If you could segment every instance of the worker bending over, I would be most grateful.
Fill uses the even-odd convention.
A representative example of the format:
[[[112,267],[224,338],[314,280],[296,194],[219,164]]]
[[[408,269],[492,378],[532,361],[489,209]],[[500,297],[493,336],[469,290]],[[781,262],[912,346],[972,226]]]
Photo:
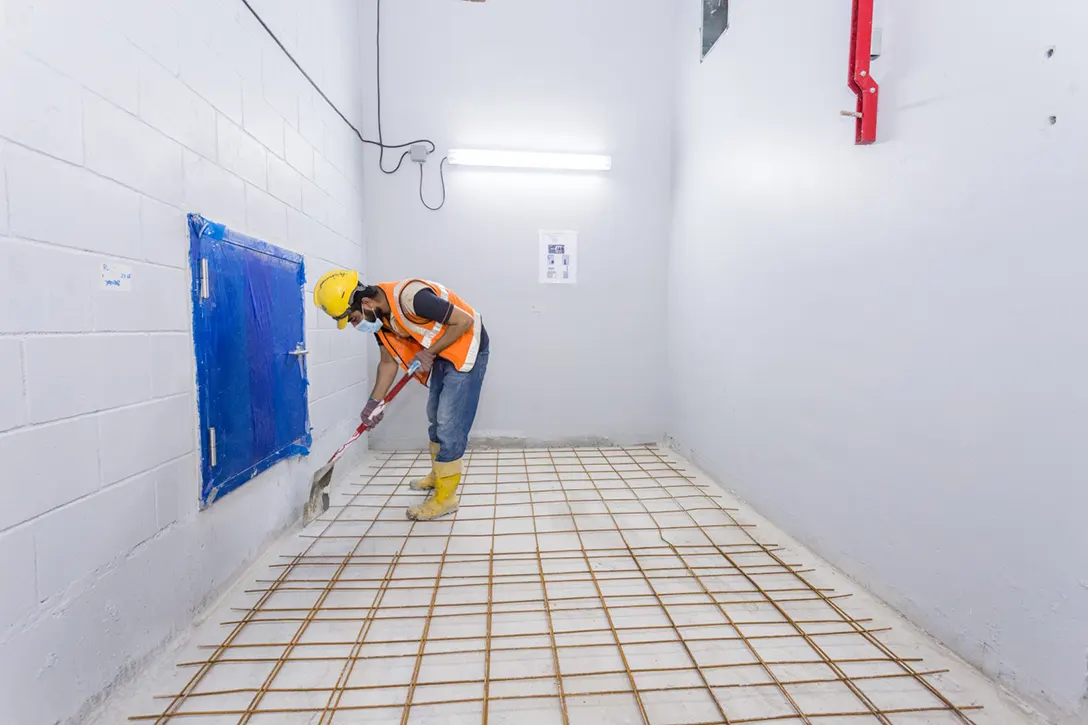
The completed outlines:
[[[414,279],[364,286],[355,271],[335,270],[322,276],[314,291],[315,304],[336,320],[341,331],[350,323],[357,331],[375,334],[381,354],[373,390],[361,416],[372,428],[381,422],[382,414],[371,417],[394,383],[398,367],[407,371],[413,363],[419,363],[418,378],[430,388],[427,409],[432,470],[425,478],[412,482],[411,489],[432,492],[424,503],[407,509],[409,519],[432,520],[454,512],[459,503],[456,491],[463,475],[462,461],[477,410],[489,356],[489,338],[478,313],[462,299],[440,284]]]

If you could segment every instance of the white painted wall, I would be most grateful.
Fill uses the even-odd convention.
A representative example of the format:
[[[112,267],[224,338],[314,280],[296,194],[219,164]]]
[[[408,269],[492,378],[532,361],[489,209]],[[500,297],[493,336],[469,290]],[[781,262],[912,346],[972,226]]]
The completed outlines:
[[[369,267],[375,279],[427,277],[447,284],[480,310],[492,340],[492,355],[475,434],[527,441],[565,441],[600,437],[626,442],[658,441],[664,432],[663,403],[666,244],[668,232],[673,53],[662,29],[671,26],[673,14],[669,0],[510,0],[482,3],[424,0],[408,3],[386,0],[382,6],[383,121],[387,144],[430,136],[442,154],[451,147],[610,153],[615,157],[612,173],[582,175],[447,168],[448,204],[439,214],[426,211],[418,200],[419,174],[413,166],[388,179],[376,170],[376,155],[367,150]],[[580,234],[579,281],[576,286],[539,285],[536,253],[539,229],[576,229]],[[415,387],[392,407],[375,435],[377,446],[420,446],[426,442],[423,388]],[[368,67],[373,53],[374,0],[366,0],[362,44]],[[437,203],[440,192],[435,161],[427,164],[427,201]],[[368,116],[369,136],[377,137],[372,117]]]
[[[4,0],[0,5],[0,380],[0,699],[4,721],[29,725],[72,721],[174,634],[278,533],[298,520],[313,470],[346,435],[365,397],[364,341],[335,333],[310,305],[306,331],[311,354],[311,415],[317,441],[311,459],[282,463],[200,514],[185,212],[193,211],[305,254],[310,283],[333,265],[360,266],[363,260],[361,146],[248,14],[240,0]],[[352,0],[325,0],[305,9],[290,0],[257,0],[256,5],[312,74],[354,119],[361,116],[358,7]],[[129,294],[99,292],[99,265],[102,260],[132,265],[135,280]]]
[[[310,280],[334,265],[361,267],[372,280],[424,275],[447,283],[483,310],[495,351],[476,432],[533,442],[605,437],[624,442],[656,440],[667,428],[682,449],[816,549],[1001,681],[1071,722],[1084,722],[1088,611],[1083,441],[1088,340],[1076,312],[1085,305],[1081,201],[1086,182],[1083,80],[1088,9],[1064,0],[998,5],[977,0],[920,0],[881,7],[887,54],[875,67],[885,89],[881,145],[859,150],[839,110],[853,106],[844,82],[849,6],[796,0],[734,0],[733,28],[705,64],[698,63],[698,2],[549,0],[385,2],[383,76],[387,142],[430,135],[441,149],[476,146],[612,153],[616,169],[606,176],[448,170],[449,206],[435,215],[418,205],[416,169],[385,178],[236,0],[3,0],[0,7],[0,362],[0,409],[0,697],[6,717],[22,724],[73,721],[181,627],[299,513],[312,471],[349,430],[365,396],[374,345],[308,310],[315,456],[283,464],[199,514],[184,212],[193,210],[306,254]],[[305,7],[287,0],[256,2],[307,68],[354,120],[373,107],[373,1],[328,0]],[[581,232],[580,284],[571,289],[536,284],[537,229],[572,228]],[[386,417],[378,445],[415,446],[424,440],[423,390],[415,389]],[[125,298],[96,291],[101,260],[133,265],[135,288]],[[661,36],[680,13],[678,87],[674,46]],[[428,168],[428,199],[437,193],[434,162]]]
[[[1084,93],[1088,62],[1088,5],[1068,0],[1026,3],[943,0],[879,3],[886,51],[873,70],[884,91],[879,145],[854,148],[852,121],[837,114],[855,106],[845,84],[851,3],[802,0],[735,0],[731,30],[703,65],[698,60],[698,2],[685,4],[681,30],[676,195],[670,274],[671,410],[668,429],[680,448],[776,521],[1003,683],[1073,722],[1084,723],[1088,648],[1088,547],[1085,424],[1088,407],[1088,338],[1084,199],[1088,185],[1088,100]],[[695,361],[703,374],[692,384],[679,374]]]

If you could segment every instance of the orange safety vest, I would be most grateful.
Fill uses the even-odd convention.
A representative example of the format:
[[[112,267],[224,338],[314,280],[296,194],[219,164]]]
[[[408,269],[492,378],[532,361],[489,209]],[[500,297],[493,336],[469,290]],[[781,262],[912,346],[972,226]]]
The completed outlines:
[[[390,305],[392,330],[385,326],[378,332],[379,338],[402,369],[407,370],[413,357],[423,349],[429,348],[445,331],[448,325],[409,314],[401,305],[401,294],[406,286],[414,282],[419,282],[427,286],[441,299],[450,303],[473,318],[476,323],[457,340],[442,351],[438,356],[449,360],[460,373],[473,370],[479,350],[482,334],[482,318],[474,309],[458,296],[440,284],[419,279],[408,279],[393,283],[382,283],[377,285],[384,293]],[[424,383],[430,375],[423,376]]]

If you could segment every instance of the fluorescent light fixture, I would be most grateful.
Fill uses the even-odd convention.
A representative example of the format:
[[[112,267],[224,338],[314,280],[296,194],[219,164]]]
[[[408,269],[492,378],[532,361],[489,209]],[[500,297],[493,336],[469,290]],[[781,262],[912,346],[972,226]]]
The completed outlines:
[[[448,152],[448,162],[452,165],[479,166],[511,168],[522,168],[583,171],[610,171],[612,166],[611,156],[601,155],[536,152],[517,152],[493,150],[481,150],[453,149]]]

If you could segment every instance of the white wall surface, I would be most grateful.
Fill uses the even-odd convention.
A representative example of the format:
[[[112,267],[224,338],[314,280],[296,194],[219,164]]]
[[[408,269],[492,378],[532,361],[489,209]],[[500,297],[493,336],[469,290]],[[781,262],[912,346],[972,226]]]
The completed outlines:
[[[886,53],[873,67],[884,93],[878,146],[855,148],[852,121],[838,115],[855,104],[845,84],[851,4],[799,0],[735,0],[731,28],[704,64],[698,60],[698,2],[689,2],[682,17],[675,217],[670,267],[671,410],[668,428],[680,448],[775,520],[1001,682],[1072,722],[1084,723],[1088,648],[1088,507],[1086,427],[1088,344],[1084,197],[1088,184],[1088,101],[1086,97],[1088,5],[1064,0],[1030,3],[941,0],[879,3]],[[695,361],[701,370],[694,383],[680,373]]]
[[[0,5],[0,321],[0,473],[0,720],[25,725],[71,721],[174,634],[278,533],[298,519],[313,471],[345,437],[366,395],[365,341],[340,335],[308,305],[312,419],[316,441],[311,459],[284,462],[198,514],[199,480],[185,212],[195,212],[305,254],[310,284],[327,268],[363,264],[361,144],[314,92],[238,0],[108,0],[4,0]],[[326,0],[307,8],[288,0],[256,0],[255,4],[311,73],[352,118],[361,117],[358,6],[350,0]],[[134,277],[131,293],[100,293],[99,264],[104,261],[131,265]]]
[[[631,443],[659,440],[664,432],[663,401],[666,247],[669,213],[672,53],[666,33],[673,16],[669,0],[526,0],[479,3],[428,0],[409,3],[387,0],[382,3],[382,75],[384,132],[387,144],[429,136],[440,150],[427,167],[427,196],[432,206],[440,199],[436,163],[450,147],[606,153],[614,156],[614,170],[606,174],[560,174],[447,168],[448,204],[439,214],[426,211],[418,200],[419,170],[411,166],[394,177],[382,177],[376,169],[376,154],[367,151],[368,254],[373,280],[425,277],[446,284],[480,310],[492,340],[492,354],[475,434],[525,441],[564,441],[605,438]],[[537,264],[538,232],[541,228],[579,231],[579,280],[576,286],[539,285]],[[421,446],[426,440],[423,389],[416,386],[391,408],[374,438],[383,447]],[[369,67],[373,52],[374,0],[363,3],[363,53]],[[368,117],[368,136],[377,137],[372,115]]]

